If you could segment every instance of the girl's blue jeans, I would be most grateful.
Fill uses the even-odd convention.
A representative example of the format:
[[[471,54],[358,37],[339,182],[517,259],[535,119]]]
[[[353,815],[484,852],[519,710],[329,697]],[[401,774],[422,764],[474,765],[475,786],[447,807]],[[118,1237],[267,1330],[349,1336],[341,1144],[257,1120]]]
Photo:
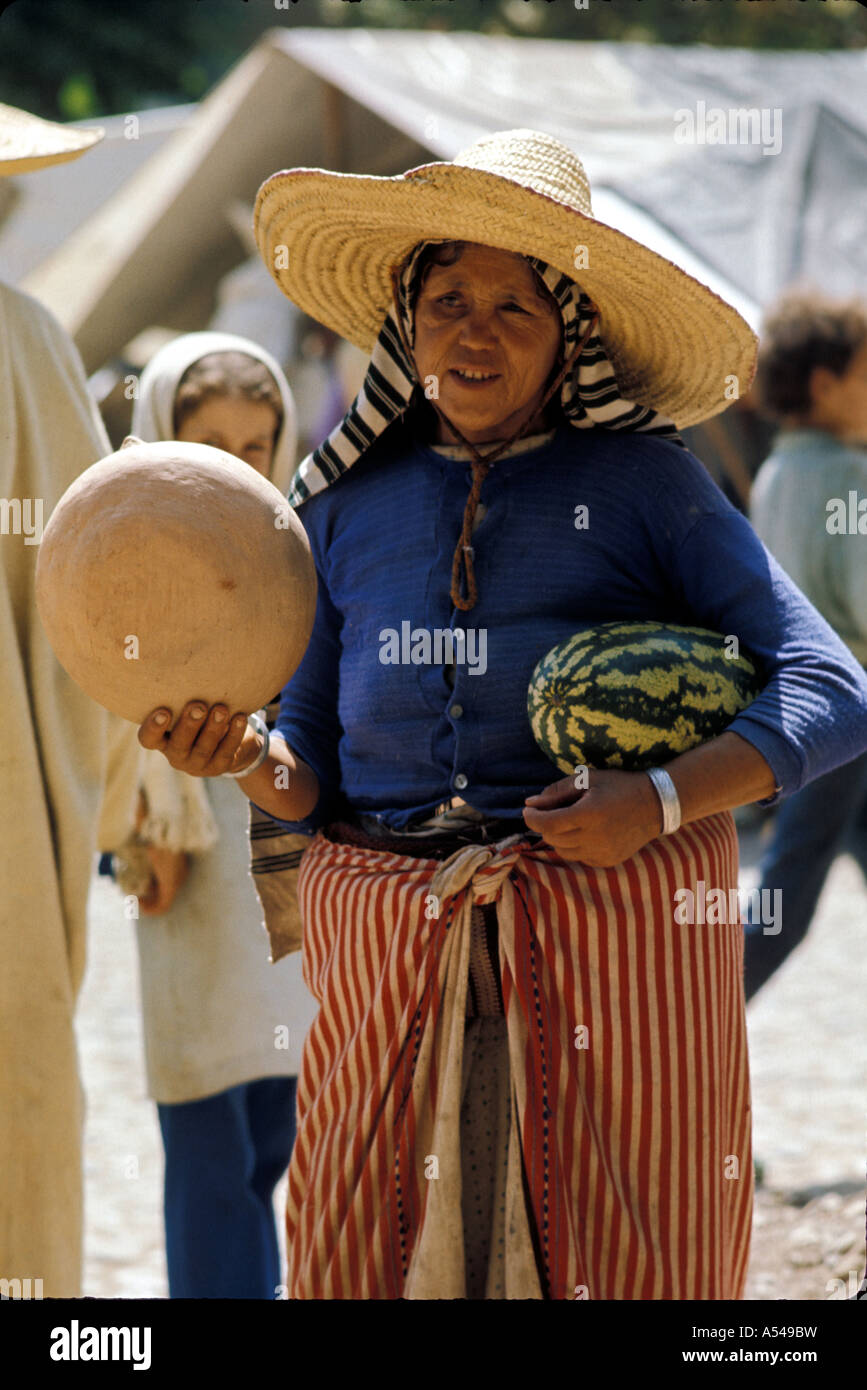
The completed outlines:
[[[157,1106],[165,1153],[164,1211],[170,1298],[274,1299],[281,1282],[276,1228],[272,1200],[275,1186],[287,1169],[294,1142],[296,1077],[255,1080],[194,1102]]]

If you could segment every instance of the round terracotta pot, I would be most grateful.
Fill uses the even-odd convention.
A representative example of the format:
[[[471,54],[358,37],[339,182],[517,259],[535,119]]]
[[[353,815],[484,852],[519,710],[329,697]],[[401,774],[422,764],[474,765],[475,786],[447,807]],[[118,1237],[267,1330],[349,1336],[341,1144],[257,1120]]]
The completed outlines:
[[[190,699],[226,703],[231,711],[253,712],[271,700],[296,671],[310,638],[316,606],[315,569],[304,528],[280,492],[254,469],[227,453],[202,445],[168,442],[128,445],[80,474],[59,501],[43,533],[36,573],[36,603],[50,643],[65,670],[97,703],[137,724],[158,706],[170,707],[175,717]]]

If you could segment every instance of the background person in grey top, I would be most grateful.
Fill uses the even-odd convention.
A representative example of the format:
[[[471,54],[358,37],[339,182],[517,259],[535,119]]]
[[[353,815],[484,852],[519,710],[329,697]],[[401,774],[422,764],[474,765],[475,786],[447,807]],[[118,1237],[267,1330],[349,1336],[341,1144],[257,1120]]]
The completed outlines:
[[[832,303],[807,294],[790,294],[780,301],[768,317],[762,337],[756,384],[762,408],[783,426],[755,480],[749,507],[754,528],[777,560],[845,642],[862,666],[867,667],[867,303]],[[781,915],[770,930],[751,909],[745,940],[745,991],[748,1001],[805,936],[831,863],[846,841],[867,876],[867,828],[858,814],[867,796],[867,757],[866,753],[809,784],[782,804],[760,867],[761,889],[781,890]]]

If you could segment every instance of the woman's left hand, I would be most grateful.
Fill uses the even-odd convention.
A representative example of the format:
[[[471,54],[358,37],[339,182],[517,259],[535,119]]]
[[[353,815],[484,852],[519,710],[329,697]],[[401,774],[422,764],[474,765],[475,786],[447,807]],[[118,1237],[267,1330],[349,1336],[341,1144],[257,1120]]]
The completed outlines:
[[[588,770],[586,790],[577,790],[573,776],[560,779],[525,801],[524,819],[528,828],[539,834],[564,860],[578,862],[594,867],[610,867],[622,863],[661,833],[662,825],[661,805],[654,785],[644,773],[592,769]]]

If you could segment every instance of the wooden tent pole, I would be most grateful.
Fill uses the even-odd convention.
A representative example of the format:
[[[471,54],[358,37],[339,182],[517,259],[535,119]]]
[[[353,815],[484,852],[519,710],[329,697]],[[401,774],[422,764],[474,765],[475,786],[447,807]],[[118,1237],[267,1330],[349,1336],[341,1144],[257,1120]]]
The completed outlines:
[[[745,509],[748,508],[752,479],[739,454],[733,446],[719,417],[713,417],[702,422],[702,427],[708,434],[712,446],[717,450],[726,473]]]

